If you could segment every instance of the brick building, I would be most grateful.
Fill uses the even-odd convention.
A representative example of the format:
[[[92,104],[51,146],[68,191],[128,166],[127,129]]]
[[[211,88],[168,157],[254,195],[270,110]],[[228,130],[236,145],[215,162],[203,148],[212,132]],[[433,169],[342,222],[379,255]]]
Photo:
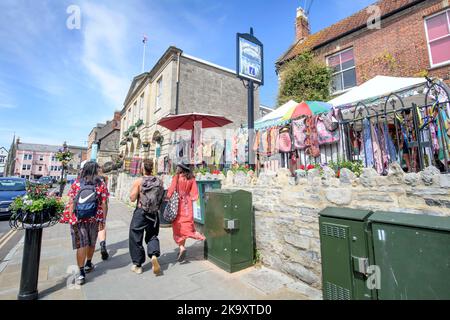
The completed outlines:
[[[182,114],[195,112],[225,116],[234,123],[224,128],[237,128],[247,124],[247,90],[234,71],[188,55],[178,48],[170,46],[151,70],[135,77],[131,85],[122,110],[120,152],[126,157],[156,157],[168,155],[171,143],[176,139],[177,135],[156,124],[160,119],[171,114]],[[255,94],[255,119],[259,118],[260,114],[258,90]]]
[[[96,144],[97,146],[97,152],[96,159],[99,164],[103,165],[108,162],[113,160],[113,157],[118,155],[119,153],[120,132],[121,114],[120,112],[115,112],[112,120],[105,123],[97,124],[91,131],[88,137],[88,143],[87,158],[92,160],[92,153],[93,145]]]
[[[372,78],[377,75],[408,77],[428,76],[442,78],[449,84],[450,66],[450,9],[448,0],[382,0],[375,3],[373,7],[369,7],[314,34],[310,34],[310,22],[302,9],[297,9],[296,30],[296,38],[294,43],[288,50],[275,64],[282,77],[282,65],[306,50],[312,50],[318,58],[327,63],[334,71],[332,90],[333,94],[339,94]],[[372,18],[378,11],[381,15],[380,28],[376,28]]]

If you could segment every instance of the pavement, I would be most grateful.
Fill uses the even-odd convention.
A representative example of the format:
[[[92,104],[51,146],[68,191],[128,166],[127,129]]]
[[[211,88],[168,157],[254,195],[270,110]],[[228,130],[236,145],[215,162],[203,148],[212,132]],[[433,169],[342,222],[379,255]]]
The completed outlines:
[[[186,261],[180,264],[176,260],[178,249],[173,240],[171,228],[160,228],[160,240],[162,252],[160,259],[162,275],[156,276],[152,273],[151,264],[148,258],[143,267],[144,273],[140,275],[135,274],[130,271],[132,265],[128,250],[128,229],[133,209],[113,198],[111,198],[107,224],[107,242],[110,258],[106,261],[101,261],[99,247],[94,256],[93,262],[97,268],[88,275],[86,284],[80,287],[74,285],[75,274],[78,269],[76,265],[75,253],[72,249],[69,226],[60,224],[44,230],[39,271],[39,299],[50,300],[170,300],[252,300],[282,299],[298,300],[321,299],[321,292],[310,288],[304,284],[276,271],[263,267],[252,267],[237,273],[229,274],[203,258],[203,242],[188,240]],[[23,238],[11,249],[0,265],[0,300],[16,300],[19,289],[23,244]]]

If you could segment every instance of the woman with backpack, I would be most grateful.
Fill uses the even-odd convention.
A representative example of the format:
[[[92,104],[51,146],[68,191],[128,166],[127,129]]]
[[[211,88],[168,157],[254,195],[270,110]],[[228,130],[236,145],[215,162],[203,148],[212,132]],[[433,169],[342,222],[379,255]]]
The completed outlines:
[[[70,224],[73,249],[77,251],[76,256],[78,267],[81,269],[75,283],[82,286],[85,282],[86,274],[94,270],[94,266],[92,262],[99,230],[104,229],[104,214],[107,210],[107,200],[109,196],[108,190],[105,184],[98,176],[99,165],[94,161],[90,161],[84,164],[79,178],[75,180],[70,189],[68,195],[70,199],[67,209],[64,213],[61,222]]]
[[[176,218],[172,223],[173,235],[175,241],[179,247],[178,261],[180,262],[184,260],[186,253],[185,243],[188,238],[204,241],[206,237],[195,230],[193,211],[193,201],[197,201],[199,196],[196,181],[193,173],[188,165],[182,163],[177,166],[177,172],[172,181],[167,193],[167,199],[171,198],[175,191],[178,193],[178,212]]]

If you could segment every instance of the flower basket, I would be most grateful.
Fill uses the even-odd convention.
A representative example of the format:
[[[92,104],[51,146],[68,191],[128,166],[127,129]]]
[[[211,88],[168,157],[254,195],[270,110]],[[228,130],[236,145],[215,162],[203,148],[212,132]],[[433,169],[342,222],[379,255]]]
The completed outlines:
[[[133,137],[138,138],[140,137],[140,134],[136,132],[134,132],[133,135]]]
[[[63,212],[64,208],[64,202],[58,197],[51,195],[47,192],[48,188],[38,185],[29,185],[26,196],[16,198],[11,205],[12,215],[9,222],[11,228],[16,229],[39,229],[52,226],[58,223]]]
[[[146,148],[150,147],[150,142],[143,142],[142,145],[145,149]]]
[[[54,209],[52,210],[48,210],[37,212],[24,211],[20,210],[12,215],[9,223],[11,228],[18,230],[25,229],[38,229],[50,227],[57,224],[61,217],[61,213],[59,213]]]
[[[135,127],[137,127],[137,128],[143,125],[144,123],[142,119],[140,119],[135,123]]]

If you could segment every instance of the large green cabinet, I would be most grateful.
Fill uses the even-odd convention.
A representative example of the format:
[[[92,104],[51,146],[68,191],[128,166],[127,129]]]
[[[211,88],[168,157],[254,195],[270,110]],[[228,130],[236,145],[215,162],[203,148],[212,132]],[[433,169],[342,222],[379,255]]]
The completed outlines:
[[[206,241],[205,250],[205,258],[225,270],[232,273],[244,269],[253,265],[254,247],[254,218],[252,200],[252,193],[241,190],[225,190],[214,190],[206,193],[205,230]]]
[[[380,285],[378,292],[378,300],[433,300],[450,299],[450,217],[443,217],[387,212],[377,212],[370,216],[369,221],[371,225],[375,258],[375,263],[379,267]]]
[[[369,237],[367,235],[367,219],[371,212],[367,210],[359,210],[339,208],[328,208],[321,212],[319,217],[321,244],[323,294],[324,300],[351,300],[356,299],[361,300],[374,298],[374,291],[368,288],[366,284],[369,262],[371,258],[370,245]]]
[[[368,210],[357,210],[345,208],[328,208],[321,212],[319,220],[320,226],[323,290],[323,299],[336,300],[353,300],[376,299],[383,300],[450,299],[450,218],[393,212],[372,212]]]

